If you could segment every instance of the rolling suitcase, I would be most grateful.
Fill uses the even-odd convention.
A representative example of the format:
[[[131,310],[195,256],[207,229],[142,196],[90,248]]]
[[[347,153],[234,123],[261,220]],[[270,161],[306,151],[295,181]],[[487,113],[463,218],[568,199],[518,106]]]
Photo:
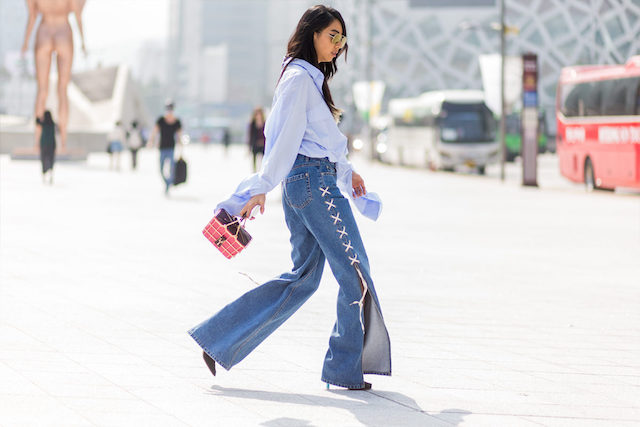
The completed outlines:
[[[175,162],[174,179],[173,185],[178,185],[186,182],[187,176],[187,164],[185,160],[181,157]]]

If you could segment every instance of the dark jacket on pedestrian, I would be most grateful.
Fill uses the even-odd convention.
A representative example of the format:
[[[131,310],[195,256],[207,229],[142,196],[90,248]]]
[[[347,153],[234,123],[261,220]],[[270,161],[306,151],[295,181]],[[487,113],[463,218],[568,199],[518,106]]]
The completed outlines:
[[[42,119],[38,118],[36,119],[36,123],[42,128],[40,140],[40,154],[42,166],[42,172],[45,173],[53,168],[56,147],[55,130],[55,124],[49,111],[45,111],[44,115]]]
[[[255,120],[250,123],[249,128],[249,143],[251,150],[254,154],[264,154],[265,145],[264,126],[264,122],[262,125],[258,125]]]

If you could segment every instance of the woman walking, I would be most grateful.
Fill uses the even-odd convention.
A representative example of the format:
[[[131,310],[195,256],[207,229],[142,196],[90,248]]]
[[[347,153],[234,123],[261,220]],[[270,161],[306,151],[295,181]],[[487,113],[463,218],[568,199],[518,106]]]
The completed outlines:
[[[56,140],[55,136],[56,130],[56,126],[52,118],[52,114],[49,110],[45,110],[42,119],[38,118],[36,120],[37,125],[40,127],[40,157],[42,166],[43,182],[46,182],[47,174],[48,176],[49,184],[53,184],[53,168],[55,160]]]
[[[107,136],[108,141],[107,150],[109,154],[110,159],[109,164],[110,164],[109,169],[115,169],[120,170],[120,155],[123,150],[126,139],[126,132],[121,121],[117,121],[112,129]]]
[[[377,296],[370,276],[368,259],[346,194],[364,215],[374,219],[379,215],[381,204],[375,193],[366,193],[364,181],[352,168],[346,158],[348,140],[338,129],[336,119],[340,112],[334,105],[327,82],[337,71],[336,58],[347,50],[345,24],[339,12],[326,6],[314,6],[305,12],[287,46],[287,55],[274,97],[272,112],[265,127],[266,143],[265,155],[260,172],[243,180],[231,198],[217,205],[233,215],[249,217],[256,206],[264,213],[266,194],[282,181],[283,205],[286,223],[291,234],[293,269],[250,291],[188,332],[203,349],[203,357],[212,374],[216,373],[216,363],[229,370],[243,359],[297,310],[318,289],[326,258],[339,285],[336,322],[330,337],[322,372],[322,381],[352,390],[370,389],[372,385],[364,381],[363,374],[391,375],[390,344]]]
[[[253,172],[257,172],[257,155],[264,156],[265,144],[264,128],[265,124],[264,113],[263,108],[259,107],[254,109],[249,126],[248,135],[248,142],[252,154],[253,164]]]
[[[137,157],[139,149],[144,145],[140,129],[138,127],[138,120],[131,121],[131,126],[130,130],[127,134],[127,145],[131,153],[132,165],[132,170],[137,170]]]

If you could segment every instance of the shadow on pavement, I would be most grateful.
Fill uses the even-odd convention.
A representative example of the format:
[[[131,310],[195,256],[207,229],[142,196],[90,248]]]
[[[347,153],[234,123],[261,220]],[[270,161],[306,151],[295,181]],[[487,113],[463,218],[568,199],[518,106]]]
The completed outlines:
[[[284,417],[282,418],[278,418],[261,423],[260,425],[268,427],[280,427],[284,426],[299,427],[311,427],[314,425],[310,421],[306,420],[293,418]]]
[[[472,414],[470,411],[458,409],[447,409],[435,414],[431,414],[421,409],[412,398],[397,392],[334,390],[329,390],[328,393],[343,396],[348,396],[350,400],[339,398],[300,394],[229,388],[214,385],[207,393],[216,396],[232,397],[255,400],[312,406],[332,407],[349,411],[364,425],[378,424],[383,423],[391,425],[416,426],[447,425],[457,425],[461,423],[466,415]],[[413,412],[414,417],[407,417],[407,412],[398,415],[398,419],[394,420],[393,411],[386,411],[382,416],[377,403],[381,399],[385,399]],[[308,420],[283,417],[267,421],[261,424],[265,426],[285,425],[308,426],[314,425]],[[437,416],[447,414],[445,419],[437,418]]]

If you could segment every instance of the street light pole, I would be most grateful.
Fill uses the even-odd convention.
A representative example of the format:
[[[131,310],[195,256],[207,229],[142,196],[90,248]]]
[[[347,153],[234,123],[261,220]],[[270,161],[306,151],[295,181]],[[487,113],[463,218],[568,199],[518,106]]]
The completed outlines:
[[[505,24],[505,0],[500,0],[500,48],[501,66],[500,89],[501,104],[500,127],[500,145],[499,149],[500,163],[500,177],[501,181],[505,181],[505,149],[506,151],[505,140],[506,125],[505,116],[505,58],[505,35],[506,31]]]
[[[366,94],[367,115],[366,120],[366,138],[368,141],[370,149],[370,159],[371,161],[375,160],[375,142],[373,136],[373,130],[371,124],[372,98],[373,98],[372,90],[373,70],[372,45],[372,39],[373,35],[372,28],[372,18],[373,14],[372,9],[374,6],[374,0],[367,0],[367,11],[366,15],[367,23],[366,27],[367,39],[366,47],[367,51],[366,56],[366,81],[367,85]]]

